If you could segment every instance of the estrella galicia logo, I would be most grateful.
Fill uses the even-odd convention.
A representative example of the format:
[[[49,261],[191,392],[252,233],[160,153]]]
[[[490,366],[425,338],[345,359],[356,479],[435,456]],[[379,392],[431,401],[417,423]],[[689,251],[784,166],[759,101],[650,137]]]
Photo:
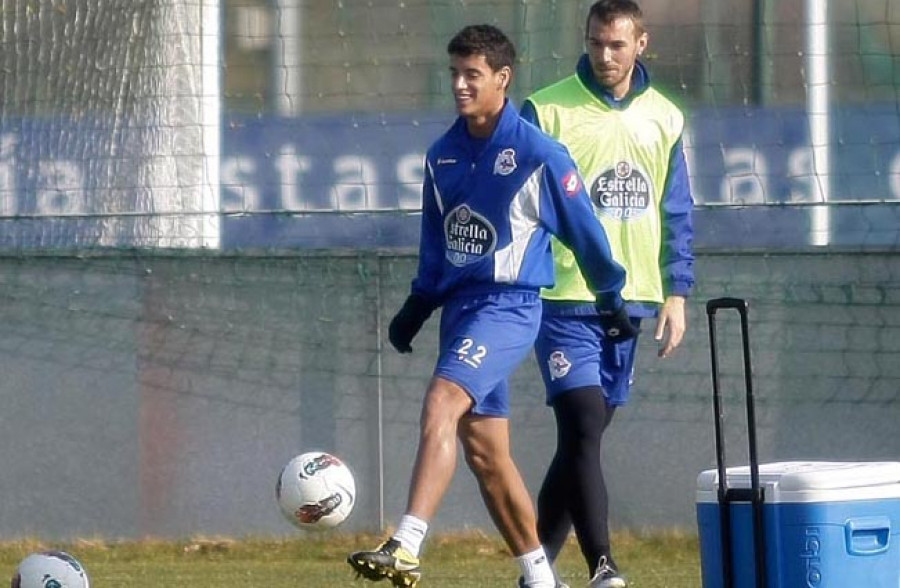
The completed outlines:
[[[590,194],[591,199],[601,213],[612,218],[625,221],[640,218],[648,211],[652,199],[650,183],[642,172],[625,161],[621,161],[615,167],[599,175],[593,183]]]
[[[334,465],[340,465],[340,461],[335,457],[329,454],[321,454],[303,464],[302,471],[303,473],[298,476],[302,479],[311,477],[320,471]]]
[[[461,205],[449,212],[444,222],[446,249],[446,257],[453,265],[460,267],[473,263],[492,253],[496,247],[497,237],[495,228],[490,224],[486,218],[473,211],[466,205]]]

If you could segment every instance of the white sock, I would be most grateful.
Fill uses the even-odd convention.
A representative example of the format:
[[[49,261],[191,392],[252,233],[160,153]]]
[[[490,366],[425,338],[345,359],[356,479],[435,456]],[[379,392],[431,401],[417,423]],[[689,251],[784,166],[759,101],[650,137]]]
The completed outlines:
[[[418,557],[428,529],[428,523],[412,515],[406,514],[401,519],[397,529],[393,536],[400,544],[414,556]]]
[[[556,582],[549,560],[546,555],[543,546],[531,552],[521,555],[516,558],[520,566],[526,586],[533,588],[555,588]]]

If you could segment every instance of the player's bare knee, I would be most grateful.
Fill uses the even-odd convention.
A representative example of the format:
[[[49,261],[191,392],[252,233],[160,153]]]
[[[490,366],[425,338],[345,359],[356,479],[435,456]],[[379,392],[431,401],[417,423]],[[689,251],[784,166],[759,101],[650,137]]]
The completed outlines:
[[[502,477],[507,470],[510,463],[509,455],[492,449],[488,446],[476,445],[464,446],[464,451],[466,462],[471,471],[483,482],[496,478]]]
[[[437,419],[444,418],[456,423],[471,409],[472,399],[459,385],[439,377],[435,377],[427,390],[423,405],[422,417]]]

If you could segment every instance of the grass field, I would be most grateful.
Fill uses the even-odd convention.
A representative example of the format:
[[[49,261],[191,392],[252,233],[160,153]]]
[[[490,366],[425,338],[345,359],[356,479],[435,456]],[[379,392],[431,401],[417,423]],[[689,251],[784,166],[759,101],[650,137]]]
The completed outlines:
[[[290,539],[233,539],[205,538],[178,542],[168,541],[112,542],[96,540],[83,540],[68,544],[51,544],[28,541],[0,542],[0,572],[11,577],[19,561],[29,553],[43,549],[62,549],[76,556],[88,570],[93,588],[176,588],[217,587],[298,588],[367,587],[390,588],[386,582],[370,583],[356,579],[344,560],[349,551],[376,546],[380,537],[339,533],[327,536]],[[423,577],[420,588],[513,588],[519,571],[499,538],[478,533],[449,535],[435,534],[429,538],[423,558]],[[617,558],[632,588],[700,588],[700,577],[696,535],[674,532],[640,535],[618,533],[613,538]],[[560,574],[574,588],[587,586],[586,572],[575,542],[570,541],[558,563]],[[7,581],[0,576],[0,586]]]

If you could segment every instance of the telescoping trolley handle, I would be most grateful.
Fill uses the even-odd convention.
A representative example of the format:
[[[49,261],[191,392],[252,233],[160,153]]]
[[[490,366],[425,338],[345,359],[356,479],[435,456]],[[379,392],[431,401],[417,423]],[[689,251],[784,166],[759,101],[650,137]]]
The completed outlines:
[[[731,514],[730,504],[734,502],[748,502],[752,503],[756,588],[767,588],[767,578],[763,516],[764,495],[759,480],[759,466],[756,448],[755,414],[752,384],[747,301],[737,298],[724,297],[709,300],[706,306],[709,328],[712,376],[716,455],[718,474],[718,498],[721,528],[723,576],[725,588],[733,588],[735,584],[733,557]],[[751,484],[750,489],[728,488],[726,469],[726,457],[723,425],[724,411],[721,397],[715,319],[717,310],[735,309],[740,316],[746,398]]]

